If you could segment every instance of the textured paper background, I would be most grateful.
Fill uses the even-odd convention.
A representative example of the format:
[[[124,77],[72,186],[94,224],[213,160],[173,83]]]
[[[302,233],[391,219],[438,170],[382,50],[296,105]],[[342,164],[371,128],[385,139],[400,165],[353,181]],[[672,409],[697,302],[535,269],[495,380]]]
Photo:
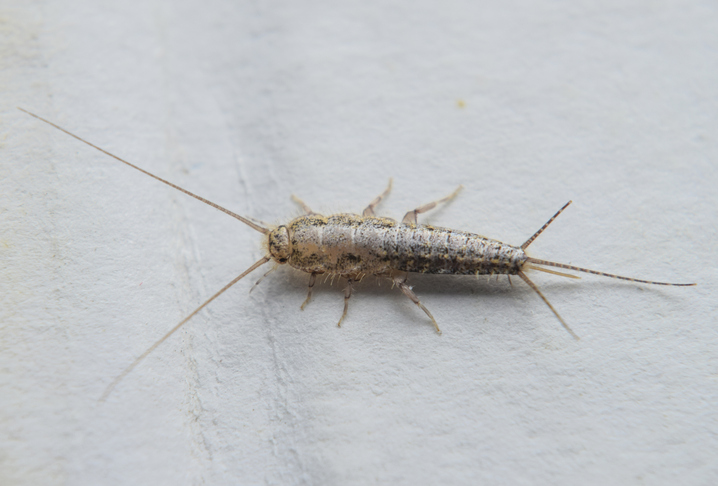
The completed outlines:
[[[718,14],[715,2],[477,2],[163,1],[123,2],[5,0],[0,13],[1,166],[0,172],[0,483],[17,484],[709,484],[718,478],[716,279],[718,84]],[[582,339],[575,343],[541,301],[519,280],[414,277],[412,283],[445,332],[437,337],[426,317],[396,290],[369,280],[357,288],[344,328],[335,328],[342,308],[341,283],[321,285],[312,304],[301,313],[307,277],[281,268],[248,295],[261,270],[233,288],[157,350],[120,384],[105,404],[96,401],[110,380],[185,315],[262,255],[261,237],[249,228],[108,158],[14,109],[22,106],[143,167],[237,212],[274,223],[299,214],[288,196],[296,193],[317,211],[361,211],[393,175],[396,187],[379,212],[394,217],[465,184],[461,197],[421,220],[473,231],[519,245],[570,198],[575,203],[531,248],[531,255],[637,277],[700,283],[692,289],[649,287],[587,276],[578,282],[536,273],[533,278]]]

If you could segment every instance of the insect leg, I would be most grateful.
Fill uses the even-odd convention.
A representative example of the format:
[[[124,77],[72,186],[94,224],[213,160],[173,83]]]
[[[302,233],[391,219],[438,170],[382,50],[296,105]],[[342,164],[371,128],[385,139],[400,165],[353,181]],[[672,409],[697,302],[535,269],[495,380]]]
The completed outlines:
[[[267,223],[256,218],[251,217],[247,216],[246,219],[247,219],[262,226],[266,228],[271,228],[273,225],[269,223]]]
[[[392,187],[392,178],[390,178],[388,186],[384,192],[369,203],[369,204],[364,210],[362,214],[364,216],[375,216],[374,210],[379,203],[389,194]]]
[[[307,215],[311,215],[318,214],[311,210],[306,203],[296,196],[292,195],[291,197],[294,202],[298,204]]]
[[[250,294],[267,276],[278,268],[277,264],[274,265],[274,266],[255,282],[255,283],[251,288],[249,292]]]
[[[311,300],[313,287],[315,283],[317,274],[316,272],[312,272],[310,276],[308,287],[308,294],[306,299],[302,305],[301,305],[300,309],[303,310],[304,308],[310,301]]]
[[[352,294],[353,288],[352,286],[353,280],[349,277],[347,286],[344,290],[345,295],[344,298],[344,306],[343,313],[337,325],[340,327],[343,320],[346,316],[348,309],[348,302]]]
[[[394,282],[404,294],[408,297],[419,307],[424,311],[431,320],[436,329],[437,333],[441,334],[441,331],[435,319],[428,309],[422,304],[417,296],[406,282],[407,278],[407,274],[402,276],[395,276],[393,279]]]
[[[412,211],[410,211],[403,217],[402,223],[406,223],[417,224],[417,215],[428,211],[434,208],[437,204],[449,201],[455,197],[463,187],[462,185],[459,185],[453,193],[446,197],[441,199],[424,205]]]

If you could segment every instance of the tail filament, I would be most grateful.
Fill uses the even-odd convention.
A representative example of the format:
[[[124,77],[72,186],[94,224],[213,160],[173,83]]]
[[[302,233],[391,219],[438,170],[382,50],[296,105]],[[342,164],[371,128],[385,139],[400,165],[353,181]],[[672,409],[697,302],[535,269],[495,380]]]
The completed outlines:
[[[528,257],[528,262],[535,265],[541,265],[554,267],[597,275],[612,278],[638,283],[667,286],[695,286],[695,283],[671,283],[645,280],[622,276],[588,269],[571,265]],[[543,269],[535,268],[539,270]],[[543,271],[547,271],[544,268]]]

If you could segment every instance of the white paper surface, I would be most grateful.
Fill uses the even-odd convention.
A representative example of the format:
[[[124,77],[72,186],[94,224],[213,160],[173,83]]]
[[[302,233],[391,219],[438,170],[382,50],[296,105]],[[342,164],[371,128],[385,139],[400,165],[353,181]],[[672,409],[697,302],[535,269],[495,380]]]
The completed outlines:
[[[159,1],[102,3],[87,1],[25,2],[4,1],[1,18],[2,143],[0,154],[0,484],[709,484],[718,478],[716,279],[718,71],[718,15],[714,2],[338,2]],[[410,282],[444,330],[439,337],[423,313],[395,289],[368,279],[356,289],[345,324],[338,330],[344,282],[317,286],[314,301],[301,312],[308,276],[282,267],[248,295],[264,268],[232,288],[142,362],[102,404],[97,400],[114,377],[193,309],[263,255],[261,235],[221,213],[171,189],[14,109],[21,105],[133,163],[240,214],[279,224],[300,213],[289,197],[294,193],[318,212],[361,211],[394,176],[394,190],[377,212],[395,218],[464,184],[457,200],[420,218],[424,222],[471,231],[519,245],[570,198],[575,202],[530,248],[530,255],[640,278],[700,283],[694,288],[651,287],[586,276],[580,282],[532,272],[532,278],[582,339],[574,342],[538,297],[519,280],[412,276]]]

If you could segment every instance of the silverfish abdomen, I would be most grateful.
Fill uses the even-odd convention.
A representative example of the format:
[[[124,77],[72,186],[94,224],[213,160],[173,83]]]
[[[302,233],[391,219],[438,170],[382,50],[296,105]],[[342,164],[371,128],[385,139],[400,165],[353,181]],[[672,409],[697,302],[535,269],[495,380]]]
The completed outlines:
[[[426,225],[403,224],[387,218],[341,214],[326,216],[313,214],[295,219],[287,225],[291,241],[290,265],[305,272],[334,273],[343,275],[386,274],[393,270],[400,271],[439,274],[517,274],[527,258],[522,249],[471,233]]]

